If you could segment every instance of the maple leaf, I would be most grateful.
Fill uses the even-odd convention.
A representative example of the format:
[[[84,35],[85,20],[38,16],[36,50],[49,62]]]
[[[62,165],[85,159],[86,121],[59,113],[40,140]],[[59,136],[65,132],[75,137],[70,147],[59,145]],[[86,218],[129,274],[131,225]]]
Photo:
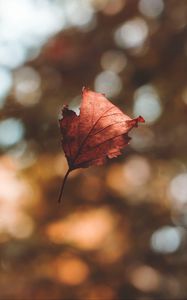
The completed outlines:
[[[94,165],[101,165],[109,158],[116,157],[121,154],[121,150],[128,144],[131,138],[128,136],[128,132],[134,127],[137,127],[138,122],[145,122],[143,118],[140,115],[138,118],[132,119],[124,113],[108,100],[107,100],[103,94],[94,92],[83,87],[83,96],[79,116],[73,111],[68,109],[67,105],[62,108],[62,119],[59,120],[62,136],[62,146],[68,162],[69,168],[65,176],[62,184],[58,202],[60,202],[67,177],[71,171],[80,168],[85,168]]]

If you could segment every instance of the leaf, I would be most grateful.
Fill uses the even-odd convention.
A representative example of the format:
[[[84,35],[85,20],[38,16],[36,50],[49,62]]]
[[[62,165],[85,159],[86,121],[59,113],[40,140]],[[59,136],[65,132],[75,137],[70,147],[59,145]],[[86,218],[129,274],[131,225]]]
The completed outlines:
[[[84,88],[82,101],[80,109],[80,115],[76,115],[74,111],[68,109],[67,105],[62,108],[62,119],[59,119],[62,136],[62,146],[68,162],[69,168],[64,178],[60,193],[58,202],[60,202],[66,179],[71,171],[80,168],[85,168],[94,165],[101,165],[109,158],[116,157],[121,154],[121,150],[129,143],[130,139],[128,133],[133,127],[137,127],[138,122],[144,122],[144,119],[140,115],[137,119],[132,119],[126,115],[118,108],[106,99],[104,95]]]

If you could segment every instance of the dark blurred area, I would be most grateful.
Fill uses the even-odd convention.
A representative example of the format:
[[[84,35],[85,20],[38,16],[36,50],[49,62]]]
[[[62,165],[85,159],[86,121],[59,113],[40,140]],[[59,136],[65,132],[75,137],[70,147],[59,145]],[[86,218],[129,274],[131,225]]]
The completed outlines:
[[[187,0],[181,0],[37,0],[0,0],[0,152],[0,296],[2,300],[126,300],[180,300],[187,299],[187,154]],[[58,121],[63,104],[67,104],[78,113],[83,85],[103,94],[131,117],[142,115],[147,122],[131,132],[132,141],[119,158],[108,161],[105,166],[73,171],[66,184],[62,205],[57,204],[59,190],[67,165],[61,146],[61,139]]]

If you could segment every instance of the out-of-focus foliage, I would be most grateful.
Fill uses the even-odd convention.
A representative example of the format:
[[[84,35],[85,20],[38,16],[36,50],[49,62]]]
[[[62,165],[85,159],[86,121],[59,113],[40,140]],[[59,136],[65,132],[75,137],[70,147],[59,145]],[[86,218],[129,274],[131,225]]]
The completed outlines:
[[[51,1],[13,0],[0,0],[0,7],[0,144],[1,148],[0,167],[0,298],[4,300],[31,299],[43,300],[72,299],[104,300],[133,299],[187,299],[187,255],[186,251],[187,239],[186,233],[187,219],[187,70],[187,4],[186,0],[57,0]],[[72,172],[66,187],[62,206],[57,205],[59,187],[67,167],[61,147],[58,117],[63,104],[68,103],[76,112],[80,101],[79,96],[83,85],[103,93],[130,116],[143,115],[147,123],[131,133],[132,142],[122,157],[112,160],[105,166]]]

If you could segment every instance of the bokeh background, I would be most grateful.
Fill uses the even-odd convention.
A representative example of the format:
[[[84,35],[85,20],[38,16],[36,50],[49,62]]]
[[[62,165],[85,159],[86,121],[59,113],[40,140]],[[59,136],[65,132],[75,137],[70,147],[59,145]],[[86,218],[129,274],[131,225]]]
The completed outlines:
[[[187,299],[187,293],[187,152],[187,0],[10,0],[0,0],[0,144],[1,148],[0,171],[0,299],[5,300],[82,300],[116,300]],[[111,160],[104,166],[74,171],[69,178],[65,189],[62,205],[58,205],[57,200],[61,182],[68,167],[62,150],[58,121],[63,103],[68,103],[73,110],[78,111],[83,85],[104,94],[115,104],[132,117],[142,115],[147,122],[131,132],[132,141],[121,157]]]

